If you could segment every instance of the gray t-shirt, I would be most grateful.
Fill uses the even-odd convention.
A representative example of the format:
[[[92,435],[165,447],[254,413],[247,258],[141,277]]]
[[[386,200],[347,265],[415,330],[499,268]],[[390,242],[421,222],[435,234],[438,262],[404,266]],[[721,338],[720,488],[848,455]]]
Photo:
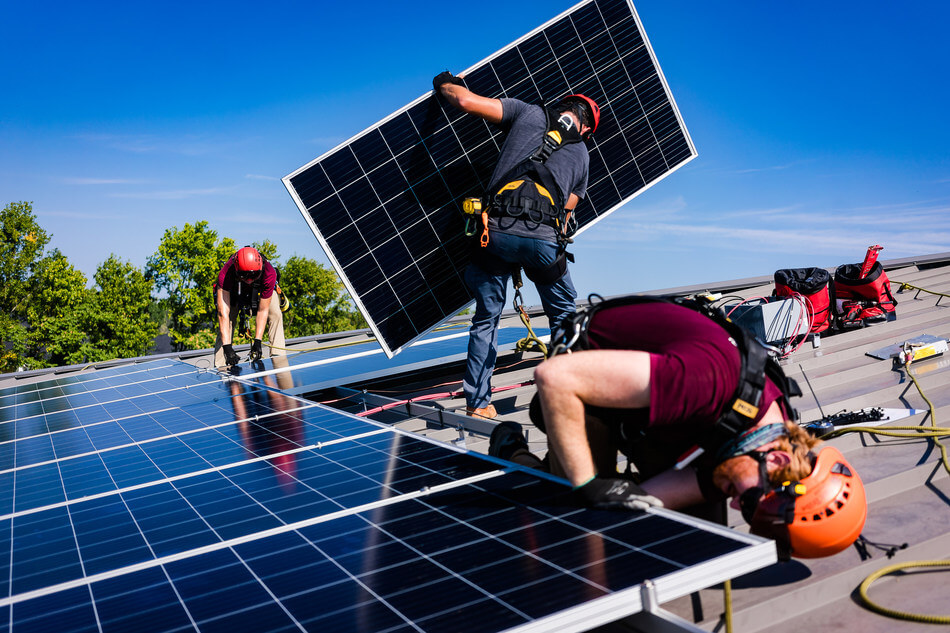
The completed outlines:
[[[547,118],[542,107],[529,104],[517,99],[503,98],[501,102],[503,107],[502,128],[506,129],[507,134],[492,176],[493,183],[538,149],[547,130]],[[589,157],[586,145],[582,142],[563,146],[553,153],[546,162],[566,200],[572,192],[581,199],[585,198],[588,181]],[[509,217],[491,217],[490,228],[512,234],[555,241],[556,230],[548,225],[540,225]]]

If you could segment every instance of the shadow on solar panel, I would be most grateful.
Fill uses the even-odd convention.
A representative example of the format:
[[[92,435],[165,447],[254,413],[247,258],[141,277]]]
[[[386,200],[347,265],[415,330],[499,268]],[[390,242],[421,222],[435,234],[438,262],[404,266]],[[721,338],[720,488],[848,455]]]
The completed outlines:
[[[470,256],[470,239],[464,236],[461,200],[485,193],[502,140],[500,131],[475,117],[459,113],[429,92],[380,122],[284,178],[283,182],[387,354],[391,357],[473,301],[462,276]],[[597,136],[587,141],[591,161],[587,197],[575,210],[581,232],[697,155],[634,9],[627,0],[590,0],[583,2],[462,73],[470,90],[492,98],[511,97],[546,106],[567,94],[581,93],[592,97],[603,109]]]

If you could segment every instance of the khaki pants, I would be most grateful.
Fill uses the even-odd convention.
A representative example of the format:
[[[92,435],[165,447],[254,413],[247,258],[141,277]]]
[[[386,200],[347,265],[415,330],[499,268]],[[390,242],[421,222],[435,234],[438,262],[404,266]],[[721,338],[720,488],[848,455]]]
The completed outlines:
[[[268,355],[265,351],[265,357],[285,356],[285,343],[282,313],[279,306],[279,298],[275,292],[269,305],[267,331],[270,344],[278,349],[264,347],[270,351]],[[223,349],[221,334],[218,330],[214,348],[214,359],[215,367],[222,367],[226,366]],[[232,342],[238,314],[238,310],[233,310],[231,324]],[[253,316],[250,321],[250,326],[255,328]]]

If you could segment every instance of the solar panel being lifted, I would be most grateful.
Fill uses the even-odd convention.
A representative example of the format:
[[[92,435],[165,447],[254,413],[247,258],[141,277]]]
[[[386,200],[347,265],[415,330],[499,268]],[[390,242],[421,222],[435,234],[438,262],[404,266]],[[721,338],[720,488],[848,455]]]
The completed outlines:
[[[484,194],[500,148],[502,131],[473,116],[458,112],[429,92],[393,115],[284,178],[284,183],[389,357],[472,302],[461,275],[469,260],[469,239],[463,235],[462,198]],[[632,4],[626,0],[586,0],[463,73],[467,86],[477,94],[495,98],[511,97],[538,104],[551,104],[568,93],[583,93],[601,105],[601,122],[595,137],[588,141],[590,169],[587,197],[574,212],[580,232],[697,155]]]

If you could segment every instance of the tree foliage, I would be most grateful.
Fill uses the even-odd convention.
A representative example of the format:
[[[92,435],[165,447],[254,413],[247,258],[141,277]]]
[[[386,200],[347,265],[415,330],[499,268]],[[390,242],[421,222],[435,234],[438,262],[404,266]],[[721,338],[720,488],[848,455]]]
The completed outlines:
[[[218,325],[212,287],[222,266],[237,249],[233,238],[219,237],[205,220],[167,230],[143,271],[111,254],[96,270],[91,287],[88,280],[58,249],[46,250],[52,238],[39,224],[29,202],[7,203],[0,216],[0,373],[145,355],[153,347],[160,315],[179,349],[202,349],[212,346]],[[348,295],[335,272],[307,258],[293,256],[281,267],[277,245],[267,239],[252,245],[282,271],[280,286],[292,303],[284,317],[287,336],[301,336],[366,327],[363,318],[351,308]]]
[[[366,323],[358,312],[353,311],[349,303],[349,297],[335,272],[324,267],[313,260],[293,255],[281,269],[281,288],[291,301],[291,308],[285,316],[285,328],[287,336],[291,337],[341,331],[365,327]]]
[[[150,310],[153,301],[151,294],[154,283],[129,262],[120,261],[114,254],[99,266],[95,274],[95,285],[86,326],[87,338],[82,350],[87,361],[100,361],[118,357],[123,358],[145,355],[152,346],[158,327],[151,317]]]
[[[154,281],[156,289],[166,292],[163,302],[167,310],[169,322],[168,328],[170,336],[179,349],[200,349],[210,347],[213,343],[216,330],[216,309],[214,304],[213,285],[222,266],[236,250],[234,239],[226,237],[219,239],[216,231],[210,228],[208,221],[200,221],[192,225],[186,223],[181,230],[176,227],[166,230],[156,252],[147,259],[145,277]]]
[[[29,281],[35,267],[41,258],[45,247],[51,238],[38,224],[32,210],[32,204],[28,202],[17,202],[6,205],[0,215],[2,222],[0,226],[0,312],[9,315],[21,315],[25,309],[24,299],[27,295]]]
[[[33,367],[61,366],[83,362],[82,347],[86,337],[85,326],[89,315],[91,294],[86,287],[86,276],[70,264],[65,256],[57,250],[53,250],[50,254],[39,261],[31,279],[29,299],[27,303],[28,343]]]

